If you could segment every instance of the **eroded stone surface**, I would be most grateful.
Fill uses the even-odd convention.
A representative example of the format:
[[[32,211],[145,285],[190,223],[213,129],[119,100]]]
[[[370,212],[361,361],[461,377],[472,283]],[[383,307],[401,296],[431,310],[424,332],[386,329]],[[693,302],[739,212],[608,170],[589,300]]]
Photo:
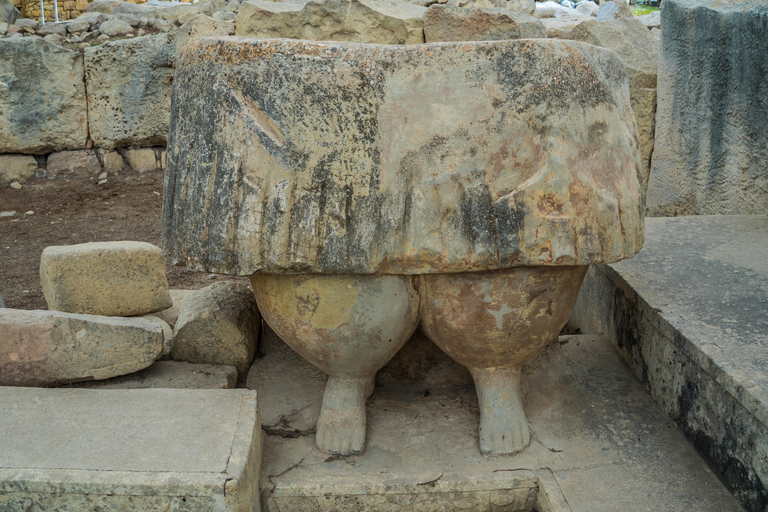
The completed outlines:
[[[72,387],[95,389],[139,389],[152,388],[175,389],[230,389],[236,386],[238,375],[236,367],[223,365],[195,364],[178,361],[157,361],[145,369],[135,373],[102,381],[92,381],[75,385]]]
[[[537,38],[546,37],[546,30],[540,21],[532,16],[498,8],[471,9],[442,5],[432,5],[424,16],[424,34],[426,43],[445,41],[468,41]]]
[[[150,365],[162,353],[163,333],[159,326],[143,318],[120,318],[86,315],[77,315],[52,311],[35,311],[8,309],[0,309],[0,369],[0,386],[43,386],[71,381],[105,379],[138,371]]]
[[[49,246],[42,252],[40,266],[41,284],[49,309],[59,311],[97,315],[126,316],[145,314],[163,310],[172,306],[165,274],[165,261],[157,247],[148,243],[124,241],[120,242],[97,242],[67,246]]]
[[[194,43],[183,52],[175,79],[165,189],[163,245],[167,255],[193,269],[248,275],[260,270],[272,273],[431,273],[503,268],[519,265],[576,265],[619,260],[633,255],[643,244],[643,204],[638,143],[624,66],[614,52],[575,42],[537,40],[455,43],[402,47],[217,38]]]
[[[35,176],[35,173],[38,167],[37,163],[34,157],[29,155],[0,155],[0,186],[6,186],[13,182],[22,182]]]
[[[658,75],[659,79],[656,137],[648,199],[649,215],[670,216],[700,214],[765,214],[768,201],[768,152],[764,143],[768,136],[768,109],[764,100],[768,94],[768,85],[764,70],[768,68],[768,39],[765,34],[768,23],[768,7],[764,1],[671,0],[661,12],[662,33]]]
[[[44,154],[65,149],[85,148],[88,130],[88,121],[82,56],[76,52],[65,49],[36,37],[25,37],[18,39],[0,39],[0,153]]]

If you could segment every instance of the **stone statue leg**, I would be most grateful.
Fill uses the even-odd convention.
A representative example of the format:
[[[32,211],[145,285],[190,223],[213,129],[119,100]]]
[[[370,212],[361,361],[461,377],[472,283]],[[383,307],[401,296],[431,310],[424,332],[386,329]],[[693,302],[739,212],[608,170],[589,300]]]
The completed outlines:
[[[480,413],[479,445],[483,454],[514,454],[528,447],[531,435],[524,411],[520,385],[520,372],[524,361],[555,340],[568,318],[577,298],[587,267],[562,266],[558,267],[516,267],[511,269],[487,272],[428,275],[422,276],[422,326],[427,336],[452,358],[469,369],[473,376],[478,397]]]
[[[319,448],[341,456],[362,453],[365,447],[366,421],[365,402],[373,391],[375,374],[404,344],[418,325],[419,298],[408,276],[330,275],[280,275],[259,273],[250,277],[260,310],[265,320],[283,340],[307,360],[329,375],[316,428],[316,443]]]

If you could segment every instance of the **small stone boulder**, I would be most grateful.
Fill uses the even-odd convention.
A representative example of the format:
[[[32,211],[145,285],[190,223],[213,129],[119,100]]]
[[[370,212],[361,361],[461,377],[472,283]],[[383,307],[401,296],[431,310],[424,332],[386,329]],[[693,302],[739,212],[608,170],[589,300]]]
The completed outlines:
[[[20,13],[19,11],[10,0],[0,0],[0,22],[5,23],[12,25],[20,18]]]
[[[241,374],[247,371],[255,354],[260,333],[261,318],[251,289],[246,283],[229,281],[216,283],[200,290],[186,298],[180,309],[174,332],[174,340],[171,357],[176,360],[200,363],[235,366]]]
[[[631,10],[627,4],[621,1],[617,2],[613,1],[609,1],[601,3],[596,19],[601,21],[618,19],[623,18],[633,18]]]
[[[119,242],[100,242],[66,246],[49,246],[42,252],[40,270],[43,293],[51,310],[97,315],[120,316],[141,315],[163,310],[172,306],[165,273],[165,261],[158,247],[144,242],[123,241]]]
[[[661,21],[660,17],[661,11],[657,11],[644,15],[636,17],[640,21],[649,29],[655,28],[660,29],[661,25]]]
[[[590,0],[585,0],[576,5],[576,9],[579,13],[590,16],[597,16],[600,8],[598,4]]]
[[[65,24],[55,23],[47,23],[45,24],[39,25],[35,31],[36,34],[42,37],[49,35],[56,34],[62,36],[66,36],[67,32]]]
[[[0,187],[4,187],[15,181],[19,182],[23,182],[33,177],[38,167],[36,160],[33,156],[25,155],[0,155]]]
[[[424,35],[427,43],[445,41],[464,41],[497,40],[533,38],[541,38],[546,37],[546,30],[542,23],[534,17],[504,9],[493,8],[471,9],[437,4],[430,7],[424,17]]]
[[[0,386],[46,386],[60,383],[109,378],[142,370],[154,362],[162,352],[163,342],[162,328],[143,318],[116,318],[100,316],[70,314],[53,311],[39,311],[0,309],[0,371]]]
[[[74,151],[65,151],[54,153],[48,156],[47,163],[47,170],[48,176],[57,177],[61,175],[90,176],[97,176],[101,171],[101,166],[95,152],[91,150],[76,150]]]
[[[535,0],[508,0],[506,4],[506,9],[517,12],[534,16],[536,10],[535,5]]]
[[[135,171],[142,173],[154,170],[158,168],[158,164],[155,152],[149,148],[144,148],[140,149],[130,149],[125,151],[124,155],[130,167]]]
[[[112,19],[101,23],[99,29],[100,33],[111,37],[125,35],[131,33],[132,29],[131,25],[125,22],[118,19]]]

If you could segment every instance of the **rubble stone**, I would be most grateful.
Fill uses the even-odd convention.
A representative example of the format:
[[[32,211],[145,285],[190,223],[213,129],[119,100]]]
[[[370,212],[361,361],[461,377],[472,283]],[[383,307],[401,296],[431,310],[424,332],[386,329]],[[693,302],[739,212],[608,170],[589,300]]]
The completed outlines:
[[[22,182],[26,181],[34,176],[38,166],[34,157],[27,155],[0,155],[0,187],[4,187],[15,181]]]
[[[465,41],[534,38],[541,38],[546,37],[546,30],[541,22],[534,17],[504,9],[493,8],[471,9],[440,5],[431,5],[424,17],[424,36],[427,43],[443,41]]]
[[[65,151],[54,153],[48,156],[46,169],[49,176],[57,176],[65,174],[79,176],[97,176],[101,171],[101,166],[94,151],[90,150],[78,150],[74,151]]]

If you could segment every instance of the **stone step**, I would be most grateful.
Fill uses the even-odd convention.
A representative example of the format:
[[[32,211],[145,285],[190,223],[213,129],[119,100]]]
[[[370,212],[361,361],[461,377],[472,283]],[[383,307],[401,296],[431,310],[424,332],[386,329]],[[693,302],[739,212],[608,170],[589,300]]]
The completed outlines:
[[[586,333],[602,332],[610,338],[627,363],[668,416],[676,423],[715,472],[751,512],[768,510],[768,352],[768,216],[764,215],[647,218],[645,247],[633,259],[590,269],[569,325]]]
[[[257,489],[261,459],[261,431],[256,393],[248,390],[192,390],[170,389],[102,390],[0,387],[0,511],[36,510],[215,511],[249,512],[258,508]]]
[[[332,456],[315,448],[314,433],[326,376],[300,358],[267,327],[259,349],[264,354],[253,365],[246,385],[260,393],[265,442],[261,486],[263,510],[373,511],[392,510],[414,511],[491,510],[554,512],[679,511],[716,512],[743,510],[634,377],[605,337],[596,336],[565,336],[527,364],[524,377],[525,407],[532,431],[533,441],[525,451],[515,456],[482,457],[478,447],[478,404],[470,374],[447,357],[418,331],[377,377],[377,385],[368,403],[368,436],[364,455],[348,457]]]

